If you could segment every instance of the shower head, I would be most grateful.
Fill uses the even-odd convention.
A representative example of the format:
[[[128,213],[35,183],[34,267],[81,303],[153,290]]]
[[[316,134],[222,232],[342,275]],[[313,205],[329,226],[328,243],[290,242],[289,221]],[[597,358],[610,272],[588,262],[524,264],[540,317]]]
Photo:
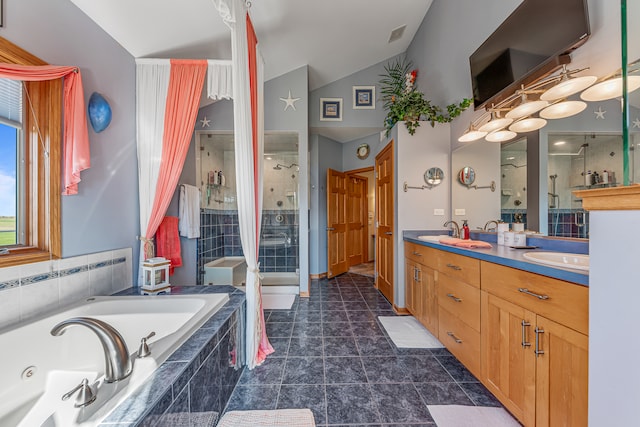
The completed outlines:
[[[282,165],[278,164],[272,168],[275,170],[282,170],[281,166]]]
[[[556,174],[552,174],[554,175],[550,175],[550,179],[554,180],[559,176]]]

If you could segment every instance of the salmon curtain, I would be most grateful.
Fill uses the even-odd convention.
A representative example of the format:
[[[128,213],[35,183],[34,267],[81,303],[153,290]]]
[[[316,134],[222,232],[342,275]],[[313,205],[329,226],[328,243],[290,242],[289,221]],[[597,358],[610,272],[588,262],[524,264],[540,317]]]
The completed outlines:
[[[64,160],[63,185],[63,195],[73,195],[78,193],[78,184],[81,180],[80,172],[90,167],[90,153],[87,122],[81,73],[79,67],[69,66],[56,66],[52,65],[32,66],[9,64],[0,64],[0,78],[25,81],[44,81],[64,78],[63,110],[64,114],[63,133],[63,156]]]
[[[162,157],[155,190],[155,197],[145,235],[146,240],[152,239],[164,217],[178,182],[190,143],[197,116],[201,94],[207,69],[207,60],[171,60],[171,66],[168,90],[166,101],[162,142]],[[145,259],[152,255],[151,246],[145,245]]]

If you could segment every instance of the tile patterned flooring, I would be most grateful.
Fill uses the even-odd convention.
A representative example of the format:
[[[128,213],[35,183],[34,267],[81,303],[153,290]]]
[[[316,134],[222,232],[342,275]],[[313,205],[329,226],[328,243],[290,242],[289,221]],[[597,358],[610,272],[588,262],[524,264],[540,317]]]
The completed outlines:
[[[373,287],[373,278],[347,273],[333,279],[312,281],[309,298],[297,298],[291,310],[265,311],[267,332],[275,351],[262,365],[252,370],[245,370],[229,401],[226,410],[309,408],[313,411],[317,426],[419,427],[436,426],[426,405],[460,405],[501,406],[493,395],[445,349],[397,349],[378,321],[377,316],[395,316],[390,303]]]

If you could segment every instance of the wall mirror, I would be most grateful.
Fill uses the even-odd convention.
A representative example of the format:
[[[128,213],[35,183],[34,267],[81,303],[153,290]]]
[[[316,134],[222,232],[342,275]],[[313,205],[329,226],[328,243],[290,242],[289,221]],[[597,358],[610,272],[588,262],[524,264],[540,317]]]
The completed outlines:
[[[458,176],[457,176],[459,183],[464,184],[462,185],[468,186],[472,185],[475,181],[475,177],[476,173],[474,169],[468,166],[464,166],[458,173]]]
[[[427,185],[432,187],[440,184],[444,178],[444,173],[442,169],[437,167],[433,167],[429,169],[424,173],[424,180]]]

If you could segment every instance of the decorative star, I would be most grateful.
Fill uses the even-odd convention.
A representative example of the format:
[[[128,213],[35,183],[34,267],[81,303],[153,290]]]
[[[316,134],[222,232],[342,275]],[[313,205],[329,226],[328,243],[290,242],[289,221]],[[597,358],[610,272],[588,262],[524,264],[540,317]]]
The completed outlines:
[[[596,114],[596,119],[605,119],[605,115],[607,111],[603,111],[601,107],[598,107],[600,108],[596,111],[594,111],[595,116]]]
[[[286,103],[285,104],[284,111],[286,111],[290,106],[295,112],[296,110],[294,103],[299,100],[301,99],[299,98],[292,98],[290,89],[287,98],[278,98],[282,101]]]
[[[210,124],[211,120],[207,119],[206,116],[201,120],[200,120],[202,127],[210,127]]]
[[[636,128],[640,128],[640,118],[636,118],[633,122],[633,127]]]

